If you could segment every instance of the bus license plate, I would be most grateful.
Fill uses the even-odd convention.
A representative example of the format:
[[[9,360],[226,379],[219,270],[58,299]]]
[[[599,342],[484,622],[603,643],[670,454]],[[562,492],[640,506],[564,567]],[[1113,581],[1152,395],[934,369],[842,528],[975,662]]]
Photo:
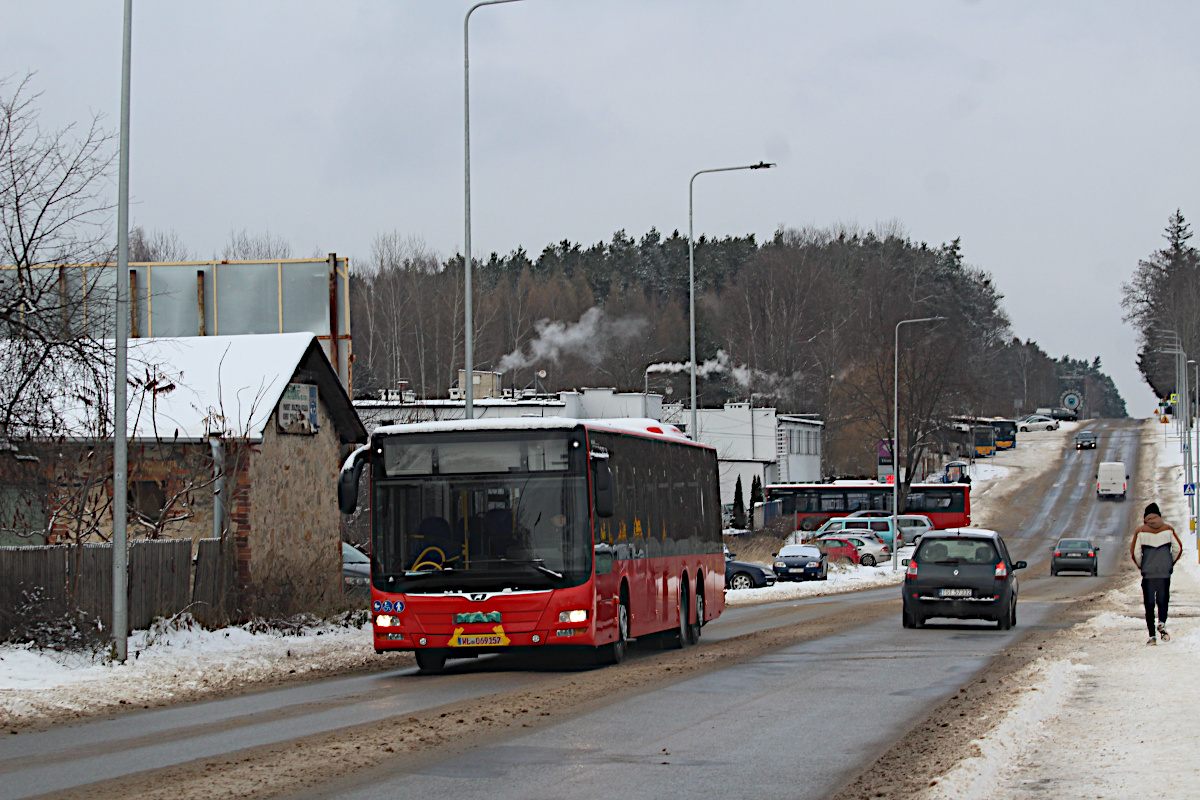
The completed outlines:
[[[973,593],[970,588],[944,588],[939,591],[939,596],[946,597],[970,597]]]
[[[451,646],[462,647],[487,646],[499,646],[505,644],[507,638],[499,634],[484,634],[472,635],[460,634],[451,644]]]

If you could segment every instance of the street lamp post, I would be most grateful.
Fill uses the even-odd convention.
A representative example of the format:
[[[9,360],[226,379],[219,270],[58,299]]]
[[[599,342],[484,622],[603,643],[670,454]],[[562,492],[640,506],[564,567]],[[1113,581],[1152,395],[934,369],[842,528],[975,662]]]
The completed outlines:
[[[694,257],[693,207],[693,188],[695,179],[702,174],[731,171],[766,169],[776,166],[775,163],[759,162],[758,164],[701,170],[693,174],[689,182],[689,305],[690,331],[690,381],[691,403],[691,421],[688,433],[692,439],[698,441],[696,339],[695,284]]]
[[[465,308],[464,318],[465,332],[465,408],[464,415],[466,419],[473,419],[474,370],[473,355],[473,320],[471,214],[470,165],[469,81],[469,20],[473,11],[482,6],[514,2],[520,0],[484,0],[471,6],[464,18],[464,208]]]
[[[898,521],[899,512],[898,505],[898,490],[900,479],[900,468],[898,446],[899,441],[898,420],[898,355],[899,333],[901,325],[945,320],[943,316],[901,320],[896,324],[894,332],[894,384],[893,407],[893,422],[891,448],[893,464],[892,496],[893,568],[893,573],[898,570],[899,562],[898,551],[903,542],[899,532]]]
[[[1185,463],[1187,470],[1186,482],[1194,486],[1196,482],[1197,453],[1192,445],[1192,432],[1193,418],[1191,405],[1200,393],[1200,387],[1198,387],[1187,400],[1185,420],[1186,427],[1185,432],[1186,440]],[[1193,526],[1197,517],[1197,498],[1194,493],[1188,496],[1190,519]],[[1189,358],[1185,363],[1190,367],[1196,366],[1197,362]],[[1184,381],[1185,388],[1193,388],[1188,385],[1188,374],[1185,372]],[[1200,383],[1200,369],[1197,369],[1197,382]]]

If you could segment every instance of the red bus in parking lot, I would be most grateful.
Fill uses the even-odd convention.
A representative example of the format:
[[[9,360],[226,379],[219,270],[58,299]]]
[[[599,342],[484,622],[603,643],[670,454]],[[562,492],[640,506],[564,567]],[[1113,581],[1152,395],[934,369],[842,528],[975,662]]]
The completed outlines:
[[[414,650],[421,671],[440,672],[447,659],[520,648],[530,651],[567,648],[592,650],[603,664],[623,660],[628,639],[661,633],[680,647],[697,642],[702,625],[723,611],[724,562],[715,449],[694,443],[672,426],[648,420],[581,421],[557,418],[429,422],[381,427],[347,461],[339,478],[339,504],[346,514],[355,510],[360,470],[369,466],[371,493],[371,595],[375,651]]]
[[[824,484],[790,484],[768,485],[763,488],[767,501],[781,501],[780,516],[792,516],[794,520],[793,530],[815,530],[831,518],[846,516],[856,511],[890,511],[892,506],[892,485],[873,481],[847,481]],[[970,526],[970,484],[912,484],[903,514],[926,514],[938,529]]]

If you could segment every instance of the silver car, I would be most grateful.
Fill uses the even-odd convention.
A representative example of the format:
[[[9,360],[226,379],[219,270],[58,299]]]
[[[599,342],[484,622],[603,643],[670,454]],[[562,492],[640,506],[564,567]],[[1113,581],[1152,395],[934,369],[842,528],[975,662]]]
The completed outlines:
[[[1018,426],[1020,432],[1057,430],[1059,427],[1059,422],[1046,416],[1036,415],[1031,415],[1020,422]]]
[[[910,544],[922,535],[935,527],[931,519],[927,515],[909,514],[898,516],[897,521],[903,544]]]

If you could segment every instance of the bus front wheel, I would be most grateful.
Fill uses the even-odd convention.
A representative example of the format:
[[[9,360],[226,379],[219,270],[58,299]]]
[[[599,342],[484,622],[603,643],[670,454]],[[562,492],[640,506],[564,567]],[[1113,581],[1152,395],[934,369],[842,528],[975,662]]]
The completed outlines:
[[[419,649],[414,651],[417,665],[419,670],[422,674],[439,674],[443,672],[447,658],[447,654],[439,648],[431,648],[429,649]]]
[[[620,603],[618,613],[618,629],[616,641],[597,647],[597,663],[604,665],[612,665],[621,663],[625,659],[628,647],[629,629],[629,614],[627,600],[623,597]]]

